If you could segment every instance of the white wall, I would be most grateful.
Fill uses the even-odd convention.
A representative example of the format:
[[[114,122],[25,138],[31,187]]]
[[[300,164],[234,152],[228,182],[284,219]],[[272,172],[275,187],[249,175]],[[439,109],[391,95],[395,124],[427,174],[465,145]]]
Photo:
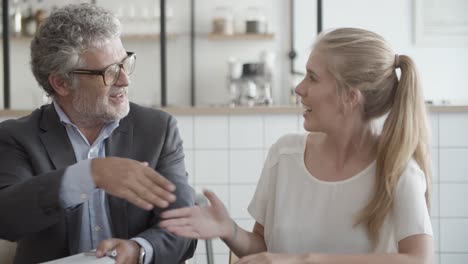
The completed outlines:
[[[346,27],[359,27],[372,30],[384,36],[393,46],[397,53],[410,55],[415,61],[422,76],[423,85],[426,99],[435,101],[448,100],[453,103],[468,104],[468,75],[465,71],[468,67],[468,46],[456,48],[449,48],[455,45],[447,41],[444,45],[428,46],[415,45],[413,37],[414,9],[414,0],[355,0],[351,1],[339,0],[326,0],[324,4],[324,28]]]

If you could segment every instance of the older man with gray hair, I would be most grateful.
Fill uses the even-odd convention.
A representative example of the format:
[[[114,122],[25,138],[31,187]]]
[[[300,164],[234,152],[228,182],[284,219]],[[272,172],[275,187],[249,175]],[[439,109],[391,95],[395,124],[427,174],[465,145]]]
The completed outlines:
[[[116,263],[180,263],[192,256],[197,241],[176,236],[159,227],[160,215],[165,210],[194,205],[194,193],[187,181],[182,143],[174,118],[168,114],[158,110],[143,107],[129,102],[128,95],[129,77],[135,68],[136,54],[124,49],[120,36],[120,24],[114,15],[104,9],[92,4],[67,5],[55,11],[42,24],[31,43],[31,64],[33,73],[39,84],[53,100],[52,104],[45,105],[22,119],[6,121],[0,124],[0,231],[0,238],[19,242],[14,263],[36,263],[64,257],[97,248],[96,257],[106,256],[106,252],[116,252]]]

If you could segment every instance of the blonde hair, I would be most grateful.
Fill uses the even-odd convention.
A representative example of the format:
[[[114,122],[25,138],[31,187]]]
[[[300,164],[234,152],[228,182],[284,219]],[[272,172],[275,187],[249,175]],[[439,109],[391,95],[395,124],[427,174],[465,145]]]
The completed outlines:
[[[369,237],[376,248],[379,241],[379,231],[385,219],[392,207],[395,189],[399,179],[410,159],[414,158],[426,176],[427,190],[425,194],[427,207],[429,208],[430,164],[428,141],[429,135],[426,110],[418,76],[414,63],[410,57],[403,55],[396,55],[382,37],[370,31],[354,28],[341,28],[320,35],[317,40],[315,48],[323,58],[328,70],[336,80],[339,94],[344,94],[352,88],[357,89],[362,93],[364,99],[362,107],[363,119],[368,122],[388,114],[377,144],[376,173],[376,183],[373,197],[359,215],[356,224],[364,224],[367,228]],[[402,71],[399,81],[396,71],[397,67]]]

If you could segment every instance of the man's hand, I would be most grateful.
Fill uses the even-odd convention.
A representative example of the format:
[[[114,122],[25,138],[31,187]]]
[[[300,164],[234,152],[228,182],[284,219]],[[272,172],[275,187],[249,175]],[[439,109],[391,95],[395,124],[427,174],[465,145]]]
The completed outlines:
[[[155,206],[162,208],[167,207],[170,202],[174,202],[176,199],[175,195],[171,193],[175,190],[175,186],[165,178],[154,170],[147,166],[147,163],[137,161],[125,158],[111,157],[106,158],[99,158],[93,159],[91,163],[92,176],[96,186],[103,189],[108,193],[124,199],[145,210],[151,210]]]
[[[117,255],[115,259],[117,264],[134,264],[138,263],[140,249],[140,245],[136,242],[132,240],[112,239],[107,239],[109,240],[104,240],[100,242],[97,248],[96,253],[96,257],[100,258],[106,256],[106,252],[110,252],[116,249]]]

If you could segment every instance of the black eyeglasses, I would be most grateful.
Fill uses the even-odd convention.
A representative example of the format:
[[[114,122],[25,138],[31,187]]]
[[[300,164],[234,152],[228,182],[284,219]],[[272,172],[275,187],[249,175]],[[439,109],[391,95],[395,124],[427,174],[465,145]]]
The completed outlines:
[[[120,63],[113,64],[101,70],[97,70],[77,69],[70,72],[70,73],[79,74],[97,75],[101,75],[103,79],[105,85],[110,86],[116,83],[120,76],[121,70],[124,70],[127,75],[131,75],[133,73],[135,66],[136,56],[134,52],[127,52],[127,57]]]

